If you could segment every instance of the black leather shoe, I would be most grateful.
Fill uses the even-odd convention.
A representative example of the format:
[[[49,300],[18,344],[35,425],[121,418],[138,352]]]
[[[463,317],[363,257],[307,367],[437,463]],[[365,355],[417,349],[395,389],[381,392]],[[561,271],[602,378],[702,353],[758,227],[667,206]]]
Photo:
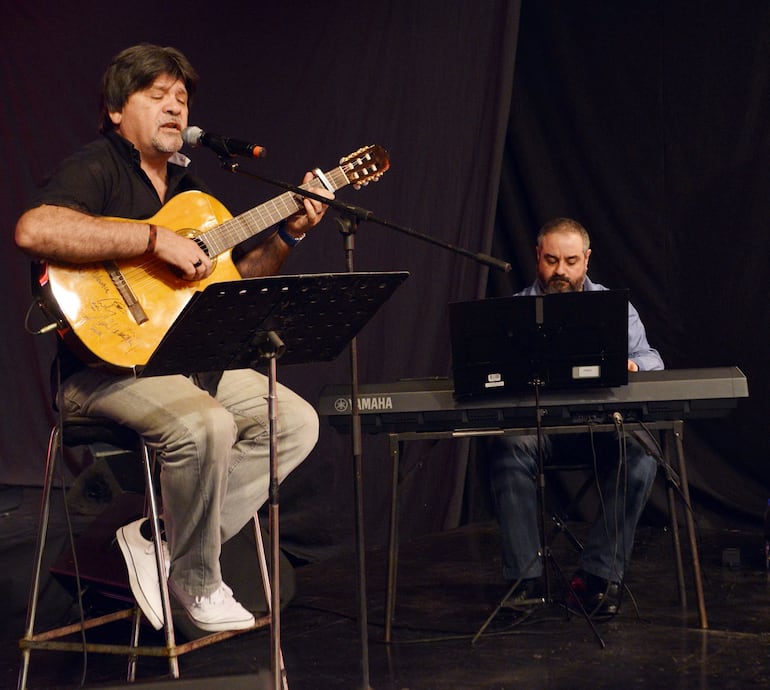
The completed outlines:
[[[609,581],[584,571],[577,571],[570,582],[571,589],[567,601],[568,608],[574,611],[581,611],[575,597],[580,600],[585,611],[592,619],[605,620],[616,615],[619,611],[621,595],[621,583]]]

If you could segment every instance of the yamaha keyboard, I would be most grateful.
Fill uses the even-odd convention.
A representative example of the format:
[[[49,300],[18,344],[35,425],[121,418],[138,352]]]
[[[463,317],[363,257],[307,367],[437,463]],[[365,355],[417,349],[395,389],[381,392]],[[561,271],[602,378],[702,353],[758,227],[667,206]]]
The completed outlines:
[[[543,387],[539,400],[542,425],[595,424],[611,422],[614,413],[619,412],[625,421],[649,422],[654,421],[722,417],[736,407],[739,399],[749,397],[746,377],[738,367],[711,368],[653,371],[629,373],[629,384],[610,388],[582,389],[578,391],[549,391]],[[526,427],[535,425],[537,404],[534,391],[512,396],[459,400],[455,397],[452,379],[412,379],[380,384],[359,385],[359,407],[362,431],[369,433],[388,433]],[[341,431],[350,430],[351,386],[334,384],[323,387],[319,401],[319,415],[328,418],[331,425]]]

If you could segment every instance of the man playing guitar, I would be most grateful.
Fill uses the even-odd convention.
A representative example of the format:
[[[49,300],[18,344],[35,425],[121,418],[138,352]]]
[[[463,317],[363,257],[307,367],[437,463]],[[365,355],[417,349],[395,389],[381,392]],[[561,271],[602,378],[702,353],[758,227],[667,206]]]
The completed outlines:
[[[229,371],[206,377],[169,376],[138,378],[129,373],[134,362],[117,361],[117,367],[85,366],[81,350],[76,358],[67,336],[85,322],[84,333],[95,332],[94,347],[116,333],[116,350],[141,339],[141,328],[156,321],[153,300],[127,285],[132,271],[151,276],[168,293],[198,288],[224,263],[237,269],[233,276],[254,277],[275,274],[295,245],[322,219],[327,206],[312,199],[293,200],[278,226],[244,248],[234,243],[218,257],[207,243],[164,225],[161,209],[181,199],[212,205],[202,183],[186,171],[187,158],[179,153],[198,76],[184,55],[174,48],[140,44],[118,53],[104,75],[102,89],[101,137],[63,162],[18,221],[15,238],[20,250],[47,263],[54,275],[60,269],[79,278],[104,269],[110,278],[96,282],[114,282],[122,291],[119,297],[86,296],[77,307],[83,313],[60,326],[60,381],[56,400],[63,413],[110,418],[137,431],[159,453],[165,528],[170,556],[169,587],[194,624],[207,631],[245,629],[254,625],[254,616],[238,603],[222,579],[219,558],[222,543],[237,533],[268,497],[269,453],[266,377],[252,369]],[[282,385],[278,390],[278,474],[281,481],[308,455],[318,439],[318,418],[312,406]],[[128,563],[131,587],[146,617],[158,629],[162,624],[162,610],[156,566],[144,519],[118,529],[118,541]],[[116,314],[131,324],[119,327],[112,321]],[[333,194],[317,184],[317,192],[331,199]],[[67,287],[62,303],[74,299]],[[314,176],[308,172],[302,182],[311,184]]]

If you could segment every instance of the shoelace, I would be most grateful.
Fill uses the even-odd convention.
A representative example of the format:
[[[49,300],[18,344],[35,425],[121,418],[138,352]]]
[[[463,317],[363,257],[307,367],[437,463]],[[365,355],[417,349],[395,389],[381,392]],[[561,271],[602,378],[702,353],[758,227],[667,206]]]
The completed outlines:
[[[232,590],[223,582],[218,589],[207,596],[195,596],[195,604],[199,605],[203,603],[214,605],[222,603],[232,596]]]

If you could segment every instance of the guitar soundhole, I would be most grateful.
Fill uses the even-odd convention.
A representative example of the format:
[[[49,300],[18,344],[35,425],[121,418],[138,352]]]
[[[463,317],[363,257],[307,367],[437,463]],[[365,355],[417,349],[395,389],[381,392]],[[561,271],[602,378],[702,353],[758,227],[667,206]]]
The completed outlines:
[[[206,254],[206,255],[210,257],[210,254],[209,249],[205,242],[198,237],[193,237],[194,240],[198,245]]]

